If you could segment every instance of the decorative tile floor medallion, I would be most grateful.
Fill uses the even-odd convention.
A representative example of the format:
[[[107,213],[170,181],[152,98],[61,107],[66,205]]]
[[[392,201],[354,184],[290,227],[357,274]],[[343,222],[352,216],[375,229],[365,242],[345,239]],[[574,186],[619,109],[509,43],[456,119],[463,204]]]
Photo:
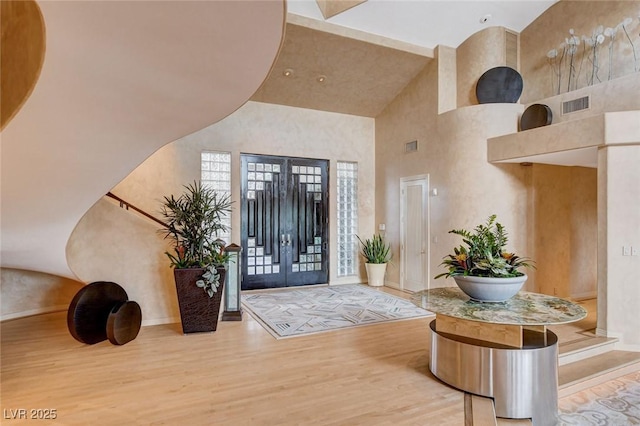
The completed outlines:
[[[417,307],[411,302],[363,285],[354,284],[350,285],[320,286],[282,289],[256,292],[243,292],[242,301],[245,308],[276,338],[289,337],[381,322],[433,316],[431,312]]]

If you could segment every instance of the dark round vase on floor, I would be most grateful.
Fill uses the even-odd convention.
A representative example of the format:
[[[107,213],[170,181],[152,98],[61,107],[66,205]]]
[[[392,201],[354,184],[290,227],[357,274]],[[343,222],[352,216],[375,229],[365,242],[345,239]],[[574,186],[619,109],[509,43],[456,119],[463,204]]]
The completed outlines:
[[[212,298],[201,288],[196,286],[196,281],[200,279],[206,270],[203,268],[189,268],[187,269],[175,269],[174,274],[176,285],[183,333],[210,332],[216,331],[222,296],[226,272],[225,268],[218,268],[217,270],[220,275],[220,285]]]

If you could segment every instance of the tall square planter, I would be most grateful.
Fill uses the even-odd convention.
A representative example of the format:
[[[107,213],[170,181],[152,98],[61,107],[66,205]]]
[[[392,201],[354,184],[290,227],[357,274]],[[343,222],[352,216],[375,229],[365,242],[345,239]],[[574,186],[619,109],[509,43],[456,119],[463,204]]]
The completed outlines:
[[[216,331],[224,286],[226,271],[225,267],[216,268],[220,276],[220,285],[212,298],[201,288],[196,285],[196,281],[201,279],[206,270],[202,268],[174,269],[174,275],[176,286],[183,333],[211,332]]]

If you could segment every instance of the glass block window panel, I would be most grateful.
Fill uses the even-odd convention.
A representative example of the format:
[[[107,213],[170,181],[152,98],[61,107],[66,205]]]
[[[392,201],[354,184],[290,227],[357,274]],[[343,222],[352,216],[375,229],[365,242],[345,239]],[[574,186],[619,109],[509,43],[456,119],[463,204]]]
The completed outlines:
[[[201,182],[203,186],[211,188],[217,193],[219,197],[227,196],[231,196],[231,152],[202,151],[201,156]],[[230,214],[223,218],[223,224],[227,226],[227,232],[219,233],[216,237],[222,239],[227,245],[231,243],[231,217]]]
[[[358,165],[354,162],[342,162],[338,161],[337,164],[337,187],[338,200],[337,205],[338,261],[337,276],[347,276],[356,274],[356,268],[358,251],[356,234],[358,230],[358,213],[357,209],[358,201],[357,195],[358,171]]]

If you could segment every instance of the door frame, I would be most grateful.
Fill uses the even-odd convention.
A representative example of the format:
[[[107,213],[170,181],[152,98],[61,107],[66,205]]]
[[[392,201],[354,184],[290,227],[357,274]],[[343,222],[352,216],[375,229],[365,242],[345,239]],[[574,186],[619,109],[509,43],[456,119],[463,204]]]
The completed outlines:
[[[423,204],[422,208],[425,213],[423,217],[424,233],[422,237],[426,260],[423,264],[423,272],[426,283],[425,289],[430,289],[430,270],[431,272],[430,257],[431,252],[430,245],[430,204],[429,200],[430,192],[430,185],[429,174],[416,175],[400,178],[400,272],[400,289],[405,291],[405,272],[406,262],[405,258],[406,254],[405,250],[406,234],[406,214],[407,212],[405,187],[411,182],[420,181],[424,181],[426,185],[424,193]]]

